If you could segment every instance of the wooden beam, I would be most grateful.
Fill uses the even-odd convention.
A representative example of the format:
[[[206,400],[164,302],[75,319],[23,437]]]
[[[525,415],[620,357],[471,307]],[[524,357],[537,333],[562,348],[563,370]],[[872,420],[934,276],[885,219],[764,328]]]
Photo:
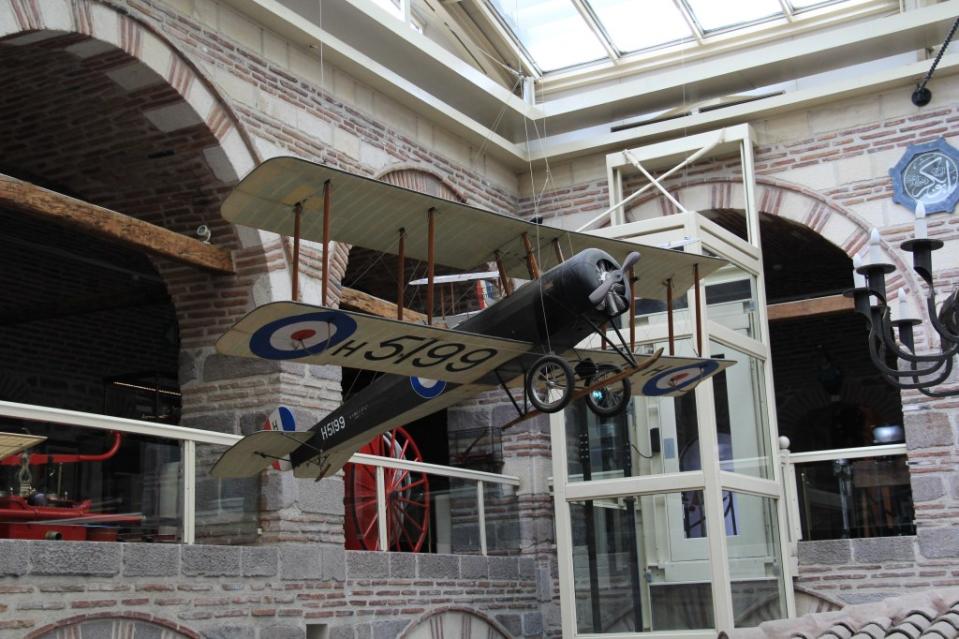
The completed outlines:
[[[773,321],[803,317],[829,314],[854,310],[854,304],[852,299],[841,295],[834,295],[825,297],[813,298],[769,305],[767,306],[768,320]]]
[[[235,273],[230,252],[153,224],[77,199],[48,190],[0,173],[0,207],[11,209],[49,221],[69,226],[101,238],[217,273]]]
[[[397,318],[398,314],[397,304],[352,288],[342,288],[340,298],[340,306],[345,307],[378,316],[393,319]],[[403,317],[405,321],[426,322],[428,316],[408,308],[403,308]]]

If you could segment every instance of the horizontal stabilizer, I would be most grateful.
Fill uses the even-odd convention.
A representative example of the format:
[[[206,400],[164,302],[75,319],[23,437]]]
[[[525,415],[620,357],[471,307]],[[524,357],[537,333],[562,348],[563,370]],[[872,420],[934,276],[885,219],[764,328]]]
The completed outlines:
[[[212,475],[220,479],[252,477],[271,466],[274,461],[286,459],[291,453],[312,437],[313,433],[308,431],[288,432],[277,430],[262,430],[245,437],[230,448],[219,458],[211,470]]]
[[[232,327],[216,344],[218,352],[229,355],[293,361],[311,364],[340,366],[460,384],[469,383],[506,362],[528,351],[532,346],[528,343],[410,323],[341,310],[290,302],[277,302],[258,307]]]

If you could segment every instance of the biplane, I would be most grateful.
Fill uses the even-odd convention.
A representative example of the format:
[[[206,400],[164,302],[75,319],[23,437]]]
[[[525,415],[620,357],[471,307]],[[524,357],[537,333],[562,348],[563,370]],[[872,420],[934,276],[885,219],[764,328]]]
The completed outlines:
[[[322,306],[293,302],[273,302],[254,309],[217,341],[217,350],[223,354],[370,370],[381,375],[308,430],[296,431],[279,425],[249,435],[225,452],[211,470],[219,478],[252,476],[278,461],[292,468],[296,477],[322,478],[338,471],[361,446],[385,431],[432,414],[475,395],[500,387],[516,410],[516,418],[504,427],[536,415],[561,411],[572,401],[582,397],[593,412],[606,417],[624,411],[633,392],[653,396],[680,395],[732,363],[722,360],[635,353],[616,324],[617,317],[633,310],[636,298],[665,299],[669,306],[675,293],[683,292],[726,263],[719,259],[574,232],[487,211],[294,158],[281,157],[265,161],[240,182],[221,207],[227,221],[294,237],[293,296],[296,301],[300,238],[323,243]],[[398,256],[397,319],[327,307],[329,242],[338,241]],[[435,266],[486,270],[493,263],[503,298],[452,327],[433,326]],[[423,261],[427,264],[426,323],[403,322],[406,257]],[[598,335],[604,348],[579,348],[590,335]],[[529,280],[514,288],[514,278]],[[610,326],[618,344],[606,335]]]

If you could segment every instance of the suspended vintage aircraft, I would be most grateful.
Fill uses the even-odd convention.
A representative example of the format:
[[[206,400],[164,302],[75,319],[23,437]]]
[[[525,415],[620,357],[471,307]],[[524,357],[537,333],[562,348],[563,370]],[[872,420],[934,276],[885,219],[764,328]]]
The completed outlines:
[[[262,305],[243,318],[216,343],[222,354],[364,369],[384,374],[306,431],[294,431],[288,423],[249,435],[225,452],[211,471],[220,478],[252,476],[278,461],[293,468],[296,477],[322,478],[338,471],[363,444],[382,432],[431,414],[477,394],[501,387],[517,410],[517,417],[507,426],[537,414],[560,411],[578,397],[600,416],[624,411],[634,386],[643,395],[680,395],[732,363],[724,360],[674,357],[634,353],[613,320],[634,308],[635,298],[671,299],[726,263],[722,260],[560,229],[482,210],[294,158],[275,158],[262,163],[238,185],[224,203],[221,211],[229,222],[294,236],[293,285],[296,300],[299,238],[323,242],[322,307],[286,301]],[[398,256],[397,320],[328,307],[328,242],[339,241]],[[471,270],[494,262],[504,298],[449,329],[432,325],[435,264]],[[403,322],[406,257],[427,262],[426,324]],[[597,333],[606,345],[603,350],[578,348],[580,342]],[[606,338],[606,326],[611,326],[620,344]],[[513,290],[513,277],[530,280]]]

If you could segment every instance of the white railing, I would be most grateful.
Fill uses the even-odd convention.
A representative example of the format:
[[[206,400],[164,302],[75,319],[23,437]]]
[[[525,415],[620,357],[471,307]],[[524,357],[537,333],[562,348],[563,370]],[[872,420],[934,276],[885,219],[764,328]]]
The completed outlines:
[[[243,438],[238,435],[185,427],[12,402],[0,401],[0,418],[10,418],[73,427],[117,432],[179,442],[181,449],[181,493],[182,542],[192,544],[196,539],[196,446],[200,444],[228,447]],[[374,467],[377,485],[378,538],[381,550],[387,550],[387,502],[384,482],[386,469],[476,483],[477,518],[480,553],[487,555],[486,508],[485,488],[489,485],[516,487],[520,485],[519,477],[454,467],[357,453],[351,457],[350,463]]]
[[[801,512],[797,466],[820,462],[831,462],[907,456],[907,445],[902,443],[806,452],[792,453],[787,449],[781,449],[780,458],[783,470],[784,492],[787,506],[790,540],[793,544],[803,539]]]

